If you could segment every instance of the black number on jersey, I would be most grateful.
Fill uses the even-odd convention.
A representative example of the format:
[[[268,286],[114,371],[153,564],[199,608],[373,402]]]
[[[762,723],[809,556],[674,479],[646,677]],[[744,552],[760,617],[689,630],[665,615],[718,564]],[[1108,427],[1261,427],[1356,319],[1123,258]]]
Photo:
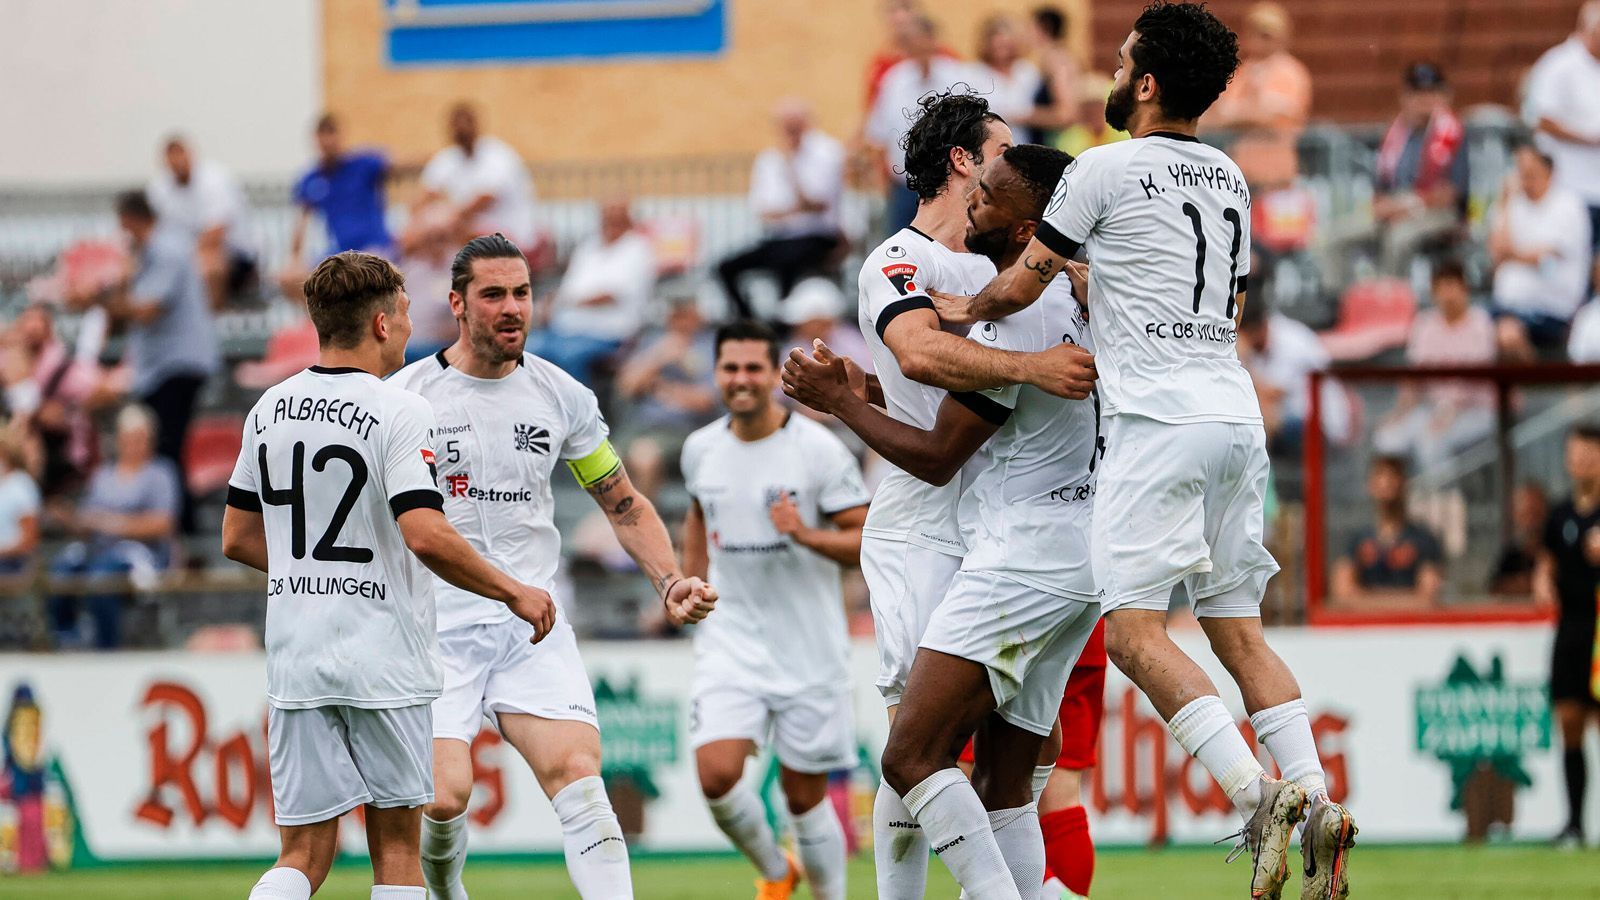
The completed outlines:
[[[368,479],[368,468],[356,449],[338,444],[324,447],[313,456],[312,469],[322,473],[332,460],[341,460],[349,466],[351,475],[326,528],[310,554],[317,561],[367,563],[373,560],[374,554],[370,548],[339,546],[335,542]],[[263,503],[276,506],[289,506],[291,511],[291,553],[295,559],[305,559],[307,537],[304,471],[305,443],[296,441],[292,449],[290,485],[285,489],[274,489],[269,475],[266,445],[258,445],[258,462],[260,477],[260,495]]]
[[[1193,312],[1199,315],[1205,286],[1204,272],[1207,250],[1207,243],[1203,230],[1200,211],[1193,203],[1185,201],[1182,206],[1182,211],[1191,223],[1196,241],[1195,284],[1193,291]],[[1225,304],[1225,316],[1230,320],[1235,317],[1236,307],[1237,264],[1243,234],[1242,221],[1238,210],[1230,207],[1224,210],[1223,217],[1232,226],[1232,245],[1230,251],[1230,272]]]
[[[1095,471],[1098,463],[1103,458],[1107,444],[1101,433],[1101,405],[1097,387],[1091,389],[1091,398],[1093,405],[1095,420],[1095,434],[1094,443],[1091,448],[1091,453],[1088,470],[1092,475]]]

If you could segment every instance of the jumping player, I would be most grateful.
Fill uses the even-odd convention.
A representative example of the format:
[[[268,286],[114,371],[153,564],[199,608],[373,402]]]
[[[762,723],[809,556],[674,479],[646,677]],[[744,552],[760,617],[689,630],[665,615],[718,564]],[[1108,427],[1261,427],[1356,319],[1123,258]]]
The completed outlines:
[[[560,548],[550,483],[559,459],[600,504],[622,544],[659,593],[673,622],[704,619],[717,597],[708,584],[681,572],[666,529],[649,500],[635,490],[612,446],[594,394],[551,363],[524,351],[532,309],[532,291],[527,263],[517,246],[498,234],[474,238],[459,251],[452,264],[449,302],[460,332],[455,344],[400,371],[393,383],[430,401],[438,418],[437,459],[445,491],[444,512],[471,544],[491,560],[548,589],[555,574]],[[444,691],[433,703],[433,767],[438,796],[425,810],[422,858],[429,888],[436,900],[461,900],[467,896],[461,880],[467,840],[467,809],[473,782],[470,745],[486,715],[529,765],[561,820],[569,876],[583,898],[632,897],[626,844],[600,777],[601,742],[593,695],[568,618],[559,612],[547,639],[535,648],[526,641],[527,629],[477,592],[437,583],[439,644],[444,662]]]
[[[348,251],[325,259],[304,282],[309,312],[319,338],[319,363],[266,391],[247,417],[240,457],[230,478],[221,545],[226,556],[269,574],[266,625],[269,766],[282,853],[250,892],[255,900],[305,900],[322,885],[335,855],[339,816],[362,804],[374,877],[373,898],[423,898],[418,842],[420,807],[434,799],[429,763],[430,702],[441,688],[432,584],[417,560],[446,582],[482,595],[535,642],[550,631],[556,611],[545,591],[516,582],[481,557],[446,521],[435,477],[433,414],[425,401],[379,380],[400,367],[411,326],[402,277],[387,260]]]
[[[1090,506],[1099,454],[1097,399],[1065,400],[1032,386],[1010,385],[979,392],[953,392],[944,396],[933,429],[916,429],[875,410],[849,389],[843,363],[819,344],[815,360],[796,350],[785,369],[785,388],[802,401],[834,413],[884,457],[934,485],[950,483],[976,451],[983,462],[960,501],[959,522],[967,552],[960,571],[928,623],[883,756],[883,770],[970,898],[1038,896],[1046,864],[1034,795],[1043,788],[1036,760],[1054,761],[1056,748],[1040,754],[1055,722],[1069,672],[1100,616],[1088,563]],[[1049,148],[1018,145],[987,166],[969,199],[965,246],[1006,266],[1026,248],[1069,156]],[[1064,343],[1087,350],[1090,343],[1084,312],[1064,279],[1043,303],[1005,321],[980,323],[972,331],[968,356],[995,364],[1014,361]],[[977,744],[971,784],[956,766],[958,751],[974,731]]]
[[[846,895],[846,844],[838,817],[827,798],[828,772],[854,767],[856,755],[840,565],[857,565],[869,494],[850,450],[826,428],[777,404],[779,338],[763,324],[735,321],[716,332],[715,379],[729,414],[693,433],[684,444],[682,469],[692,500],[684,531],[684,568],[693,575],[709,573],[724,595],[716,617],[695,628],[696,662],[690,736],[704,795],[719,827],[759,869],[758,899],[789,898],[800,872],[777,845],[757,793],[743,778],[746,761],[771,739],[780,767],[780,784],[793,820],[800,865],[816,900],[838,900]]]
[[[1233,346],[1250,267],[1249,190],[1233,161],[1195,138],[1197,120],[1223,90],[1238,64],[1236,36],[1201,5],[1157,1],[1146,8],[1119,50],[1119,67],[1106,109],[1108,123],[1134,139],[1086,151],[1064,175],[1030,247],[976,297],[940,297],[940,315],[951,324],[1014,314],[1035,301],[1082,247],[1090,256],[1089,304],[1099,355],[1107,453],[1100,475],[1093,553],[1110,657],[1148,696],[1181,746],[1199,759],[1230,797],[1245,821],[1235,854],[1249,848],[1253,857],[1252,897],[1279,897],[1288,870],[1287,847],[1305,810],[1303,898],[1343,897],[1347,892],[1346,858],[1356,831],[1350,813],[1330,799],[1299,687],[1290,670],[1263,640],[1259,608],[1267,581],[1279,568],[1262,544],[1268,463],[1261,417],[1253,386]],[[1282,782],[1266,776],[1207,676],[1166,634],[1169,596],[1184,583],[1213,650],[1238,684],[1255,730],[1285,775]]]

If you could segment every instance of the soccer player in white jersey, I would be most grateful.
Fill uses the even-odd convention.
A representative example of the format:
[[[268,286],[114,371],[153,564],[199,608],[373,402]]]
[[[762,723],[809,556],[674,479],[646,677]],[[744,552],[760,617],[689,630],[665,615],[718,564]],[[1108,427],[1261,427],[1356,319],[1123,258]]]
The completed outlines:
[[[941,316],[956,323],[1011,314],[1029,305],[1082,247],[1090,257],[1089,304],[1096,341],[1108,452],[1100,473],[1093,561],[1106,618],[1107,649],[1112,660],[1145,692],[1176,738],[1216,779],[1244,817],[1240,848],[1253,852],[1252,896],[1278,897],[1287,874],[1287,847],[1310,799],[1303,839],[1303,897],[1343,897],[1347,891],[1346,860],[1356,829],[1348,812],[1330,800],[1300,690],[1291,671],[1263,640],[1259,608],[1266,583],[1278,567],[1262,543],[1268,462],[1258,402],[1233,344],[1250,266],[1249,194],[1239,170],[1225,155],[1195,139],[1196,121],[1222,91],[1237,65],[1237,38],[1202,5],[1156,2],[1147,7],[1119,51],[1119,68],[1106,108],[1108,124],[1131,133],[1133,140],[1089,150],[1066,172],[1030,248],[977,296],[940,298]],[[1206,674],[1168,638],[1165,622],[1170,595],[1183,582],[1213,650],[1239,686],[1255,732],[1278,763],[1285,780],[1267,778]]]
[[[1099,456],[1098,399],[1066,400],[1032,386],[1012,384],[986,391],[947,393],[932,429],[920,429],[882,414],[849,389],[844,365],[820,344],[813,359],[795,350],[785,368],[785,390],[803,402],[833,413],[883,456],[930,484],[950,484],[977,451],[978,468],[961,497],[958,517],[967,552],[955,580],[926,627],[884,754],[882,769],[969,897],[1035,897],[1044,879],[1044,847],[1035,803],[1059,746],[1046,747],[1070,672],[1100,617],[1088,554],[1091,501]],[[1069,156],[1050,148],[1028,145],[1012,147],[986,167],[970,199],[966,246],[1007,266],[1026,248]],[[1063,278],[1040,303],[1010,318],[979,323],[970,334],[976,359],[1037,352],[1065,342],[1091,351],[1086,314]],[[974,731],[978,740],[971,784],[957,767],[957,753]]]
[[[437,455],[447,517],[484,556],[548,590],[555,576],[561,544],[553,520],[552,476],[559,459],[604,509],[620,541],[661,596],[674,622],[704,619],[716,595],[701,579],[682,575],[667,530],[649,500],[636,491],[611,444],[594,393],[554,365],[523,350],[533,309],[529,268],[518,247],[499,234],[477,237],[461,248],[452,263],[450,303],[460,334],[453,346],[403,369],[392,382],[431,401],[438,421]],[[439,642],[444,664],[444,691],[433,703],[433,771],[438,794],[425,810],[422,856],[428,888],[436,900],[462,900],[468,809],[473,780],[470,746],[485,715],[528,763],[561,820],[568,873],[583,898],[631,898],[627,845],[600,778],[601,742],[594,698],[568,617],[559,613],[546,641],[530,646],[525,625],[509,619],[498,605],[474,592],[437,582]]]
[[[907,185],[921,197],[913,223],[883,242],[868,256],[859,276],[859,319],[889,416],[923,430],[932,429],[943,392],[929,384],[962,391],[1048,378],[1053,390],[1084,375],[1082,361],[1063,357],[1051,365],[1028,366],[1020,354],[973,360],[976,345],[957,334],[942,331],[927,290],[981,284],[994,268],[987,258],[965,252],[966,198],[986,160],[995,158],[1012,144],[1010,130],[981,97],[956,92],[927,97],[904,139]],[[960,484],[932,485],[901,470],[890,471],[876,491],[863,532],[861,562],[869,593],[881,666],[877,684],[893,719],[926,624],[959,568],[963,549],[956,518]],[[897,794],[885,783],[874,804],[874,849],[880,898],[922,897],[924,891],[928,843]]]
[[[221,539],[225,555],[269,574],[266,627],[269,767],[282,850],[275,866],[262,876],[249,895],[257,900],[305,900],[322,884],[336,852],[338,817],[362,804],[374,877],[373,898],[424,897],[418,841],[420,807],[434,798],[429,764],[430,702],[442,689],[432,585],[417,560],[448,582],[490,598],[535,641],[550,631],[556,612],[546,592],[517,582],[482,558],[447,522],[435,478],[433,414],[425,401],[379,380],[400,366],[411,326],[401,273],[380,257],[350,251],[326,259],[304,282],[309,312],[320,339],[319,363],[268,390],[248,415],[239,458],[230,481]]]
[[[857,565],[869,495],[854,456],[827,428],[777,403],[779,342],[774,332],[757,322],[733,322],[717,330],[714,375],[728,414],[690,435],[683,447],[682,469],[692,500],[683,531],[685,571],[709,576],[723,595],[716,615],[694,629],[696,657],[690,735],[702,789],[717,825],[759,869],[757,898],[781,900],[790,896],[802,868],[816,900],[838,900],[846,895],[846,843],[838,817],[827,798],[828,772],[855,767],[856,753],[840,565]],[[800,856],[798,868],[777,845],[756,788],[744,777],[747,760],[771,741]]]

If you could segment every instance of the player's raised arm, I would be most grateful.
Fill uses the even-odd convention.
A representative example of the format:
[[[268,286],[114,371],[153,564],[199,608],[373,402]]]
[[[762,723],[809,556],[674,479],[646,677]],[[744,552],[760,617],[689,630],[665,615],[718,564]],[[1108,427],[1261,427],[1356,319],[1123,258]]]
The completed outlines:
[[[1040,352],[1019,352],[986,347],[941,329],[930,304],[896,316],[883,327],[883,342],[895,355],[905,376],[915,381],[954,392],[969,392],[987,390],[1015,384],[1029,384],[1066,399],[1087,398],[1097,377],[1092,354],[1078,347],[1063,344]]]
[[[704,513],[697,500],[691,499],[685,518],[682,534],[682,549],[683,567],[685,574],[704,579],[708,577],[709,559]]]
[[[812,408],[835,415],[872,449],[916,478],[939,486],[948,483],[977,449],[998,429],[998,423],[988,421],[961,404],[948,399],[940,407],[933,431],[927,431],[897,420],[870,404],[851,390],[843,359],[832,354],[825,344],[817,342],[815,358],[795,349],[783,368],[783,389],[787,395]]]
[[[1038,299],[1053,279],[1066,270],[1072,256],[1059,254],[1034,236],[1017,262],[1001,271],[976,296],[968,297],[932,291],[938,315],[943,322],[955,325],[969,325],[979,321],[1000,319],[1025,309]]]
[[[861,505],[828,515],[832,528],[806,526],[793,499],[786,495],[774,502],[769,510],[769,516],[778,532],[789,537],[798,544],[841,565],[859,566],[862,531],[867,515],[867,506]]]
[[[606,439],[597,449],[580,459],[568,461],[568,466],[581,486],[590,494],[605,513],[620,543],[649,579],[663,601],[670,619],[676,624],[699,621],[709,614],[717,598],[716,591],[699,576],[685,575],[674,552],[668,530],[651,501],[636,489],[610,442]]]

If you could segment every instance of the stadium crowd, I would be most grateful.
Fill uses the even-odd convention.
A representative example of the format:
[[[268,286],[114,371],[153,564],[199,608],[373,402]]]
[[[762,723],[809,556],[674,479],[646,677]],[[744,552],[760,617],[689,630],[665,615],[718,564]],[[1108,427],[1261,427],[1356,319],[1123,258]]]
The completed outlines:
[[[355,141],[331,113],[314,124],[314,159],[293,186],[287,253],[272,259],[239,178],[182,136],[166,141],[150,183],[116,199],[120,241],[82,235],[15,305],[0,335],[5,427],[0,433],[0,576],[6,587],[0,641],[12,645],[116,648],[131,639],[124,617],[142,592],[208,584],[206,573],[228,568],[198,535],[215,535],[226,468],[238,448],[238,415],[261,390],[316,360],[315,333],[299,310],[304,276],[324,254],[355,248],[391,257],[404,273],[417,316],[408,359],[436,353],[457,337],[446,297],[452,253],[474,235],[500,231],[523,248],[543,288],[531,349],[598,392],[638,485],[672,520],[687,507],[675,461],[684,436],[719,413],[711,378],[713,325],[733,316],[769,319],[798,347],[820,338],[838,353],[866,361],[855,319],[852,259],[909,221],[916,205],[899,166],[908,111],[924,93],[964,84],[984,96],[1022,138],[1074,152],[1122,138],[1101,115],[1109,80],[1068,50],[1070,22],[1057,7],[1039,7],[1027,21],[995,15],[963,49],[913,0],[886,4],[883,49],[867,63],[859,130],[830,136],[799,98],[775,103],[773,143],[752,162],[747,206],[760,234],[724,258],[683,261],[677,231],[642,216],[636,197],[595,196],[597,228],[573,243],[546,230],[530,167],[469,102],[449,110],[445,145],[427,160],[402,161]],[[1600,5],[1588,3],[1571,38],[1546,52],[1524,78],[1523,96],[1502,98],[1523,125],[1507,142],[1511,166],[1473,160],[1469,115],[1453,107],[1449,71],[1424,60],[1396,72],[1396,113],[1371,150],[1370,214],[1322,222],[1297,148],[1310,123],[1315,82],[1293,53],[1293,22],[1282,5],[1263,2],[1239,24],[1244,65],[1204,123],[1203,136],[1229,148],[1252,186],[1253,290],[1237,342],[1261,398],[1277,468],[1278,516],[1301,500],[1301,452],[1312,425],[1371,497],[1351,521],[1329,522],[1330,602],[1354,609],[1431,608],[1453,595],[1445,569],[1464,552],[1445,515],[1414,516],[1407,484],[1493,439],[1498,419],[1492,382],[1420,380],[1380,403],[1330,378],[1313,405],[1307,373],[1363,361],[1415,367],[1600,362],[1600,266]],[[592,510],[570,507],[568,576],[604,585],[618,599],[586,626],[611,635],[663,632],[648,591],[630,587],[631,561]],[[1540,515],[1558,482],[1520,486],[1515,527],[1494,572],[1476,590],[1531,598]],[[275,326],[245,359],[225,348],[218,322],[265,308]],[[842,213],[849,194],[879,196],[869,233]],[[1300,617],[1300,584],[1280,577],[1280,618]],[[1291,275],[1310,269],[1325,287],[1309,305]],[[848,592],[856,627],[871,628],[860,583]],[[846,429],[835,430],[866,459],[869,484],[882,468]],[[1301,555],[1288,524],[1276,529],[1282,557]],[[1475,196],[1474,181],[1487,171],[1499,180],[1490,197]]]

